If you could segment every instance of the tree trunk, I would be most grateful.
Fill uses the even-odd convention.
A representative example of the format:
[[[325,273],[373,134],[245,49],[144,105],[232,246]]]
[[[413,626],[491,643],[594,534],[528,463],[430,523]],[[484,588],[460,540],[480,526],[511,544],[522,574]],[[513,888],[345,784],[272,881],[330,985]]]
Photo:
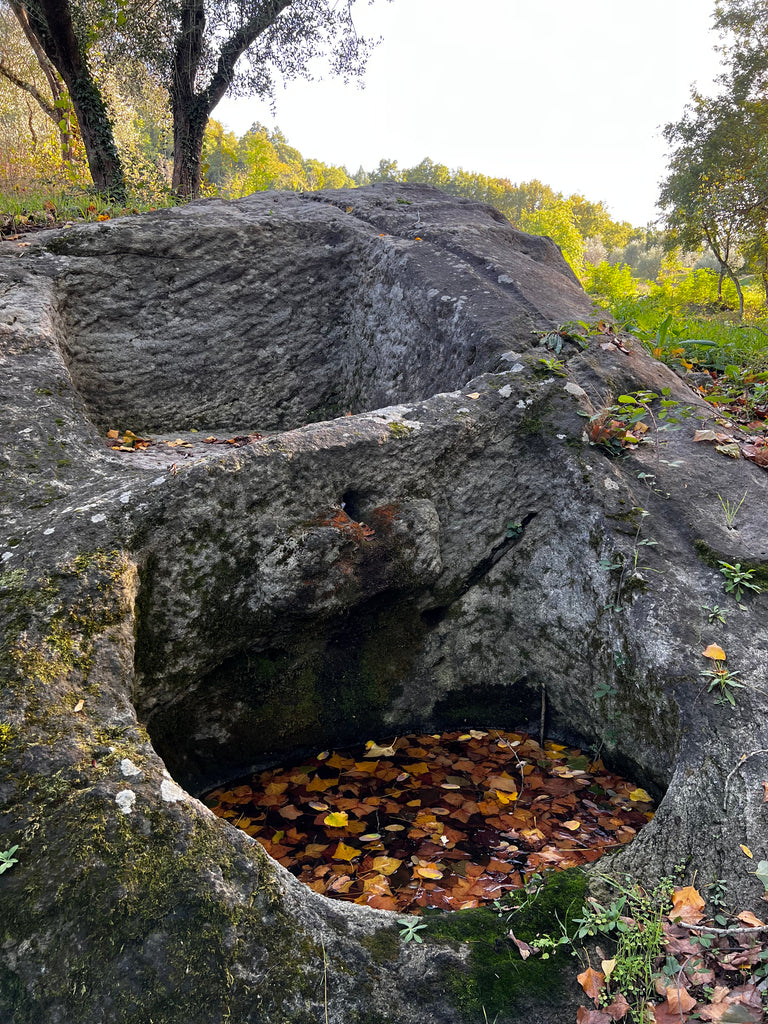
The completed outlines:
[[[39,93],[18,82],[16,84],[34,96],[43,111],[56,123],[59,136],[62,159],[65,164],[73,163],[74,155],[72,145],[72,133],[69,121],[69,112],[57,106],[58,101],[66,94],[61,79],[42,47],[31,26],[28,13],[19,0],[9,0],[9,4],[47,80],[53,102],[50,106]],[[66,120],[67,127],[62,130],[60,122]]]
[[[232,83],[236,63],[245,50],[273,23],[292,0],[270,0],[260,6],[257,12],[222,44],[215,72],[207,87],[199,92],[194,91],[203,50],[205,19],[203,0],[184,0],[181,16],[181,23],[174,53],[171,93],[174,127],[174,151],[173,190],[181,197],[194,197],[199,194],[202,180],[202,147],[205,130],[211,113]]]
[[[79,125],[93,182],[98,190],[109,194],[118,201],[125,201],[125,186],[122,168],[114,139],[111,122],[101,93],[92,76],[76,35],[66,0],[25,0],[24,7],[29,17],[30,28],[39,41],[45,53],[66,84]]]
[[[205,131],[208,121],[208,113],[199,101],[192,101],[191,105],[174,96],[173,105],[174,158],[172,185],[174,193],[180,197],[193,198],[199,195],[202,182],[202,150]]]

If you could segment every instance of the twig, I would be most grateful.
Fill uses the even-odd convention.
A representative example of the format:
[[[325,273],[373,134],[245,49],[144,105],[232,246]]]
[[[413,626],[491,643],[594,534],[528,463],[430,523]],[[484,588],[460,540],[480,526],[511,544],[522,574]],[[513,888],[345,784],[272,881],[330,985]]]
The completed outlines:
[[[323,974],[324,998],[325,1024],[328,1024],[329,1017],[328,1016],[327,976],[327,957],[324,942],[321,938],[321,943],[323,955]]]
[[[736,766],[731,770],[726,778],[724,786],[723,809],[725,812],[727,804],[727,796],[728,786],[732,777],[743,764],[747,760],[752,757],[761,754],[768,754],[768,749],[762,749],[758,750],[755,750],[743,755],[742,756]]]
[[[501,742],[511,751],[515,758],[520,772],[521,782],[521,787],[517,799],[518,803],[522,796],[525,786],[525,773],[524,769],[527,762],[523,762],[520,758],[514,746],[504,737],[502,737],[497,731],[496,735],[499,741]]]
[[[732,935],[754,933],[758,933],[768,931],[768,924],[755,927],[740,927],[732,926],[728,928],[717,928],[713,926],[705,925],[694,925],[683,922],[674,922],[682,925],[692,931],[704,931],[712,934],[721,935]]]
[[[544,739],[546,715],[546,688],[543,680],[541,683],[541,702],[540,719],[539,744],[543,750],[544,747]]]
[[[681,966],[677,976],[676,988],[676,992],[678,1000],[678,1011],[680,1015],[681,1024],[685,1024],[685,1020],[680,1000],[681,980],[686,967],[691,959],[695,955],[701,960],[701,954],[690,954],[689,955]]]

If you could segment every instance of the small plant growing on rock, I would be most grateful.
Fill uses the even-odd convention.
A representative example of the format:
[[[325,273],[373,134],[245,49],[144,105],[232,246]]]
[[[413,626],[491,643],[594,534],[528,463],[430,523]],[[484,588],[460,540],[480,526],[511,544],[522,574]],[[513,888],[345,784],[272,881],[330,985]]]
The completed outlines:
[[[0,875],[11,868],[14,864],[18,863],[18,859],[14,857],[14,855],[18,849],[18,845],[15,845],[4,852],[0,852]]]
[[[400,937],[404,943],[414,941],[418,943],[422,943],[424,939],[417,933],[421,930],[427,927],[425,923],[418,923],[419,919],[415,917],[405,917],[396,919],[400,929]]]
[[[731,564],[724,561],[719,561],[720,571],[726,578],[725,593],[733,593],[737,601],[741,601],[745,588],[757,594],[763,593],[763,587],[753,580],[755,569],[742,569],[741,563]]]

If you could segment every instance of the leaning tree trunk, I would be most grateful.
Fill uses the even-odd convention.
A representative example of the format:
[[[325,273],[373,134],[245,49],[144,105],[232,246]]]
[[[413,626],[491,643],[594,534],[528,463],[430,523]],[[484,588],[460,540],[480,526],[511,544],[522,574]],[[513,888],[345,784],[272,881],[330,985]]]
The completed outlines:
[[[497,916],[444,915],[455,940],[442,942],[428,918],[424,943],[401,943],[395,914],[326,900],[298,883],[248,835],[214,816],[196,797],[210,785],[295,754],[448,726],[538,729],[542,690],[550,736],[596,750],[659,798],[658,811],[612,868],[651,881],[683,871],[689,885],[726,880],[730,906],[759,908],[764,887],[755,871],[768,850],[768,693],[768,594],[725,594],[722,567],[737,564],[768,589],[768,475],[759,463],[729,457],[695,433],[713,417],[698,393],[630,338],[595,333],[585,345],[558,333],[560,375],[543,366],[540,340],[566,321],[591,319],[591,305],[553,243],[515,231],[496,210],[422,186],[385,184],[364,189],[256,196],[60,231],[0,266],[0,435],[4,438],[0,567],[0,852],[18,845],[17,863],[0,876],[0,1019],[20,1024],[49,1020],[82,1024],[221,1024],[477,1024],[483,1017],[482,982],[501,988],[477,950],[495,948]],[[665,412],[681,424],[618,453],[588,427],[597,402],[613,420],[618,395],[664,391]],[[499,1024],[573,1022],[578,1002],[542,1010],[514,992],[498,1011]],[[182,446],[113,451],[106,432],[115,427],[186,438]],[[709,685],[709,644],[719,644],[742,688]],[[767,449],[738,442],[729,447],[759,460]],[[729,522],[720,500],[735,502],[749,494]],[[554,913],[539,927],[560,934]],[[240,447],[212,443],[236,434]]]
[[[118,201],[125,201],[125,182],[109,115],[101,93],[93,77],[75,31],[67,0],[26,0],[24,7],[29,17],[30,26],[47,56],[66,84],[79,126],[93,182],[96,188]]]

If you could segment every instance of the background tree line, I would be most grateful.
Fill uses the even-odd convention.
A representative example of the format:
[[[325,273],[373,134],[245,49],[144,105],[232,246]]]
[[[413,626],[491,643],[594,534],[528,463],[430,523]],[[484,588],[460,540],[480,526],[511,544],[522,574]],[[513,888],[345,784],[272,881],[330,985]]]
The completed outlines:
[[[151,25],[136,0],[0,0],[0,211],[20,211],[35,190],[95,186],[130,208],[142,208],[201,193],[236,197],[269,187],[302,190],[356,186],[386,180],[424,183],[491,204],[522,230],[552,236],[583,281],[592,288],[632,287],[643,279],[668,288],[670,282],[697,281],[689,290],[711,305],[732,302],[743,309],[745,277],[760,280],[768,297],[768,153],[766,149],[768,66],[768,6],[753,0],[724,0],[716,5],[716,25],[723,34],[724,71],[715,98],[695,94],[680,120],[665,129],[671,148],[668,171],[661,186],[662,224],[640,228],[613,219],[604,205],[579,195],[566,196],[535,180],[518,184],[426,160],[402,170],[393,160],[381,160],[376,169],[352,171],[303,157],[280,133],[256,124],[239,139],[209,116],[223,93],[269,94],[276,78],[302,75],[311,57],[325,55],[335,73],[361,74],[370,45],[355,36],[348,5],[338,8],[328,0],[157,0]],[[99,212],[100,201],[93,198],[87,207]]]

